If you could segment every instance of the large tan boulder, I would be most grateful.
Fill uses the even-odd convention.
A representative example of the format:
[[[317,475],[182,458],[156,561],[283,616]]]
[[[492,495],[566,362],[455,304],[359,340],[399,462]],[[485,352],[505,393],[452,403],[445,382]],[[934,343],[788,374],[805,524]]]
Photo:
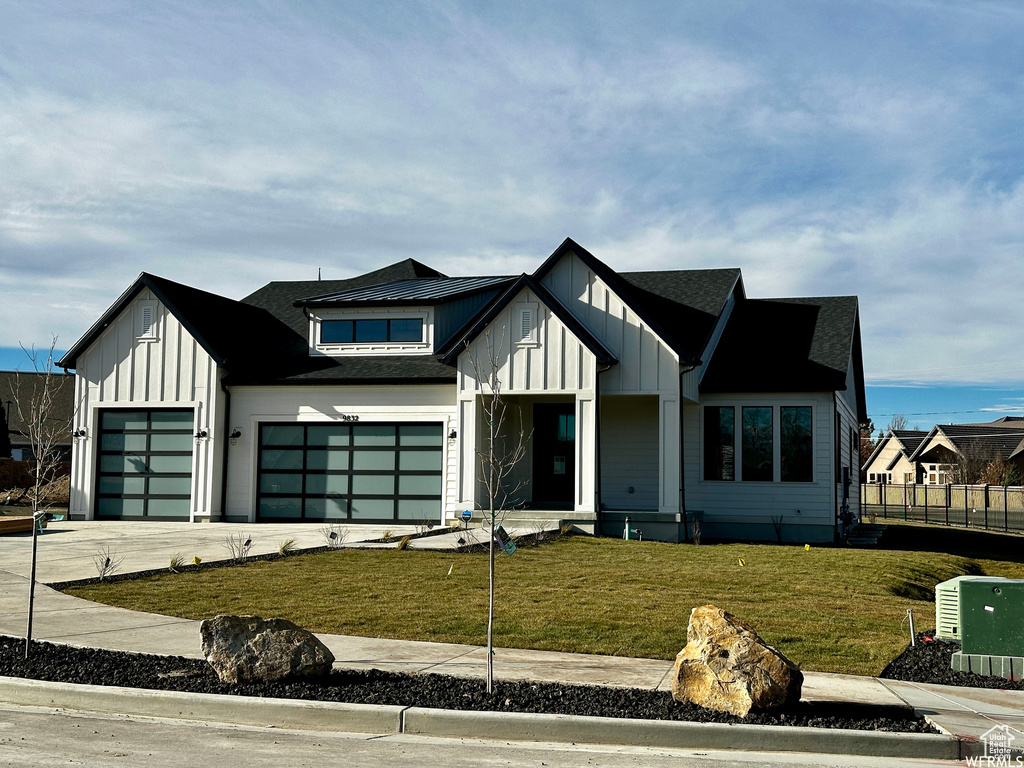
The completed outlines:
[[[803,679],[801,671],[780,652],[765,643],[750,625],[712,604],[692,609],[687,629],[687,644],[676,657],[671,695],[678,701],[691,702],[710,709],[745,716],[752,710],[768,710],[799,701]]]
[[[335,659],[331,651],[311,633],[284,619],[267,619],[257,616],[242,616],[220,615],[200,623],[202,652],[223,682],[244,683],[275,680],[292,676],[318,676],[329,672]]]

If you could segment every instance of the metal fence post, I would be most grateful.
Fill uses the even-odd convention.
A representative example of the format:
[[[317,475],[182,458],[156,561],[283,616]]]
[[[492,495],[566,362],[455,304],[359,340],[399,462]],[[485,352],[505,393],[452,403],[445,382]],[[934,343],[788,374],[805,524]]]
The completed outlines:
[[[1004,531],[1008,531],[1008,487],[1004,485],[1004,499],[1003,503],[1004,507]]]
[[[949,526],[949,509],[951,505],[951,493],[950,484],[947,483],[945,489],[946,493],[945,516],[945,525]]]

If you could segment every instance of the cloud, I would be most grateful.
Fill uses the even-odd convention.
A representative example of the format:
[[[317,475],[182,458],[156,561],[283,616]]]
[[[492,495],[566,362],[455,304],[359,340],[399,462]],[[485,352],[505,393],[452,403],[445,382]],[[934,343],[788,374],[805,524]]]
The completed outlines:
[[[1011,4],[832,4],[828,15],[734,3],[698,8],[679,3],[658,13],[630,4],[483,6],[467,3],[411,4],[399,15],[371,5],[211,6],[181,2],[139,10],[114,2],[90,8],[41,3],[10,8],[7,41],[0,57],[0,279],[4,287],[0,346],[76,338],[143,269],[239,298],[270,279],[350,275],[411,256],[454,275],[530,271],[568,234],[614,266],[636,269],[740,266],[750,296],[859,294],[867,369],[872,381],[1019,381],[1019,347],[1024,155],[1016,139],[1024,57],[1017,42],[1024,18]]]

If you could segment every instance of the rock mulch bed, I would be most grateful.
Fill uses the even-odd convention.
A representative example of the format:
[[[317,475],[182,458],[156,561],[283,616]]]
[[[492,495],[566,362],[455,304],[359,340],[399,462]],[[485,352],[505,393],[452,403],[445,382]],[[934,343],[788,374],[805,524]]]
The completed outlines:
[[[962,648],[959,642],[934,639],[934,629],[917,634],[916,645],[910,646],[881,672],[880,678],[912,682],[1004,690],[1024,690],[1024,681],[1010,681],[1000,677],[982,676],[967,672],[954,671],[951,667],[951,656]]]
[[[674,701],[669,693],[593,686],[497,681],[493,695],[486,695],[484,681],[432,674],[412,675],[378,671],[336,671],[316,679],[244,685],[222,683],[204,660],[78,648],[35,642],[29,661],[24,660],[24,640],[0,636],[0,675],[62,682],[235,695],[410,706],[463,710],[546,713],[623,718],[821,727],[898,732],[935,733],[928,724],[907,709],[838,703],[799,704],[780,712],[753,714],[741,718]]]

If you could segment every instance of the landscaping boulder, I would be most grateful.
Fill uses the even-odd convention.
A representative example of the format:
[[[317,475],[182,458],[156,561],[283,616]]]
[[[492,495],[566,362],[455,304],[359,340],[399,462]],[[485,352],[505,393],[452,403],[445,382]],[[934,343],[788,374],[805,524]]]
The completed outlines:
[[[315,676],[329,673],[334,661],[332,652],[311,633],[284,619],[266,619],[256,616],[219,615],[212,619],[203,621],[200,626],[201,645],[204,656],[223,682],[242,683],[276,680],[292,676]]]
[[[672,687],[672,693],[675,700],[691,702],[707,708],[744,717],[752,710],[771,710],[799,701],[803,679],[801,671],[780,652],[765,643],[749,625],[723,610],[711,605],[692,609],[687,629],[687,644],[676,657]]]

